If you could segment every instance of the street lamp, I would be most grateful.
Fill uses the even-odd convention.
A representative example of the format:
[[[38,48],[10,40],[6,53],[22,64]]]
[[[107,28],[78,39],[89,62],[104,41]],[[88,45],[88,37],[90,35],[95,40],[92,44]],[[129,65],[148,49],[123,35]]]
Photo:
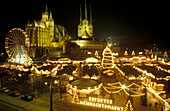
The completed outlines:
[[[53,91],[52,84],[50,84],[50,110],[48,111],[53,111],[53,107],[52,104],[53,104],[52,101],[53,103],[52,99],[53,95],[52,94]]]
[[[50,110],[48,111],[53,111],[53,93],[52,95],[53,91],[53,87],[52,89],[53,85],[54,84],[56,84],[59,82],[56,80],[55,79],[54,83],[53,82],[48,83],[48,82],[43,83],[46,85],[48,85],[49,83],[50,87]]]

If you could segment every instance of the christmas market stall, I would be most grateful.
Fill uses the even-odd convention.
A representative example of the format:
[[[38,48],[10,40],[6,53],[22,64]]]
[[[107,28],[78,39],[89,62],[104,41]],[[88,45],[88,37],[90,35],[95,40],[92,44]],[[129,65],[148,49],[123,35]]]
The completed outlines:
[[[91,94],[96,94],[98,95],[100,91],[99,91],[102,85],[102,83],[98,80],[90,79],[80,78],[82,79],[78,79],[70,81],[68,85],[67,91],[72,95],[76,92],[77,93],[79,97],[86,97],[86,95]]]

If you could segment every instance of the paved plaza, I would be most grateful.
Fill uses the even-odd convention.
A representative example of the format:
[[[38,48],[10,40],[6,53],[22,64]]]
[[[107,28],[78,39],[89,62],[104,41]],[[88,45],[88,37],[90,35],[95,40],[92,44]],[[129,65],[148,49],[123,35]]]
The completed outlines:
[[[17,110],[36,111],[46,111],[50,109],[50,98],[49,87],[43,85],[43,88],[40,84],[40,86],[37,86],[38,90],[38,94],[37,98],[34,98],[33,101],[27,102],[24,101],[20,99],[20,95],[19,97],[12,97],[5,93],[0,92],[0,103],[1,101],[0,109],[4,109],[5,104],[7,108],[11,107],[14,111]],[[60,97],[59,88],[55,87],[53,87],[53,109],[56,111],[104,111],[108,110],[109,111],[109,109],[101,108],[99,108],[92,106],[83,105],[71,102],[73,101],[73,96],[68,93],[63,93],[62,96],[63,100],[60,100]],[[142,110],[149,111],[161,111],[160,109],[160,105],[159,105],[155,107],[155,102],[157,102],[159,103],[153,96],[148,93],[147,92],[148,102],[148,106],[145,106],[141,104],[141,101],[140,96],[131,98],[133,110],[136,111],[144,111]],[[124,107],[125,108],[129,97],[126,94],[123,90],[118,93],[112,94],[112,97],[111,94],[105,91],[97,97],[99,98],[112,100],[113,101],[111,105],[114,106],[120,107]],[[101,81],[103,84],[104,87],[105,85],[106,87],[107,83],[112,83],[121,82],[121,84],[124,84],[128,86],[130,84],[132,84],[129,81],[122,77],[117,73],[115,71],[115,75],[111,76],[101,75]],[[28,85],[30,84],[29,79],[26,83],[26,81],[18,82],[16,85],[20,87],[17,89],[23,89],[21,90],[20,90],[22,94],[29,93],[27,92],[32,92],[33,94],[33,89],[32,85]],[[84,101],[88,101],[88,98],[79,98],[79,100]]]
[[[0,97],[0,102],[4,102],[8,104],[13,106],[19,110],[32,111],[45,111],[49,110],[50,96],[50,94],[49,93],[43,94],[38,98],[30,102],[26,102],[22,100],[20,100],[20,97],[12,97],[6,94],[2,94],[1,92]],[[53,98],[53,107],[55,111],[96,111],[94,110],[101,111],[110,111],[107,109],[103,109],[90,106],[86,106],[78,104],[72,103],[72,96],[69,94],[63,94],[63,96],[64,100],[60,100],[59,97],[59,93],[54,93]],[[151,107],[149,106],[145,106],[141,105],[140,98],[138,97],[133,99],[133,107],[134,111],[144,111],[142,110],[149,111],[160,111],[160,108],[155,109],[155,107],[153,103]],[[126,101],[127,101],[127,97],[125,97],[122,95],[114,95],[115,99],[113,103],[113,106],[120,106],[125,107]],[[109,98],[109,95],[106,95],[105,98]],[[80,98],[83,99],[85,98]]]
[[[39,94],[37,99],[34,99],[34,100],[30,102],[26,102],[22,100],[20,100],[20,97],[12,97],[7,94],[3,93],[0,93],[0,102],[1,102],[14,106],[11,108],[17,108],[17,110],[36,111],[45,111],[49,110],[50,102],[50,93]],[[56,111],[110,111],[107,109],[97,108],[95,107],[82,105],[74,103],[72,103],[72,97],[70,94],[66,93],[67,94],[62,94],[63,100],[60,100],[60,94],[55,92],[54,94],[53,92],[53,109]],[[152,96],[148,94],[148,103],[152,103],[152,105],[145,106],[141,105],[140,97],[134,97],[133,100],[133,107],[134,111],[144,111],[142,110],[149,111],[160,111],[160,107],[155,108],[154,104],[157,100],[152,97]],[[120,92],[122,93],[114,94],[112,99],[113,101],[113,106],[125,107],[126,105],[127,99],[128,97],[123,93],[125,92]],[[100,96],[98,97],[101,98],[110,99],[110,94],[106,94],[104,97]],[[79,98],[79,100],[86,100],[89,98]]]

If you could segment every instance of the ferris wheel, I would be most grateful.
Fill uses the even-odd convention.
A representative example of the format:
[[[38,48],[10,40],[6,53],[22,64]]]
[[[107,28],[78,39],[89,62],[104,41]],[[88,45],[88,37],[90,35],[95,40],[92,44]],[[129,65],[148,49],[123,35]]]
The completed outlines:
[[[27,54],[27,50],[28,50],[30,45],[28,44],[30,44],[28,36],[26,34],[26,32],[25,32],[19,28],[15,28],[9,31],[7,36],[5,40],[5,48],[8,55],[8,61],[11,62],[15,63],[24,64],[26,62],[27,58],[28,58],[26,52]],[[30,59],[29,57],[28,61]]]

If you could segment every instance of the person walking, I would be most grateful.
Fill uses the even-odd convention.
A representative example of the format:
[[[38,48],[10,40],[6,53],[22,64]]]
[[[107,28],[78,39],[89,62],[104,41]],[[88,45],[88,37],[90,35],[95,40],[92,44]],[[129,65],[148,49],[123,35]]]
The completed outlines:
[[[155,111],[157,110],[158,104],[159,103],[155,102]]]
[[[152,104],[150,102],[149,107],[149,111],[151,111],[151,108]]]

